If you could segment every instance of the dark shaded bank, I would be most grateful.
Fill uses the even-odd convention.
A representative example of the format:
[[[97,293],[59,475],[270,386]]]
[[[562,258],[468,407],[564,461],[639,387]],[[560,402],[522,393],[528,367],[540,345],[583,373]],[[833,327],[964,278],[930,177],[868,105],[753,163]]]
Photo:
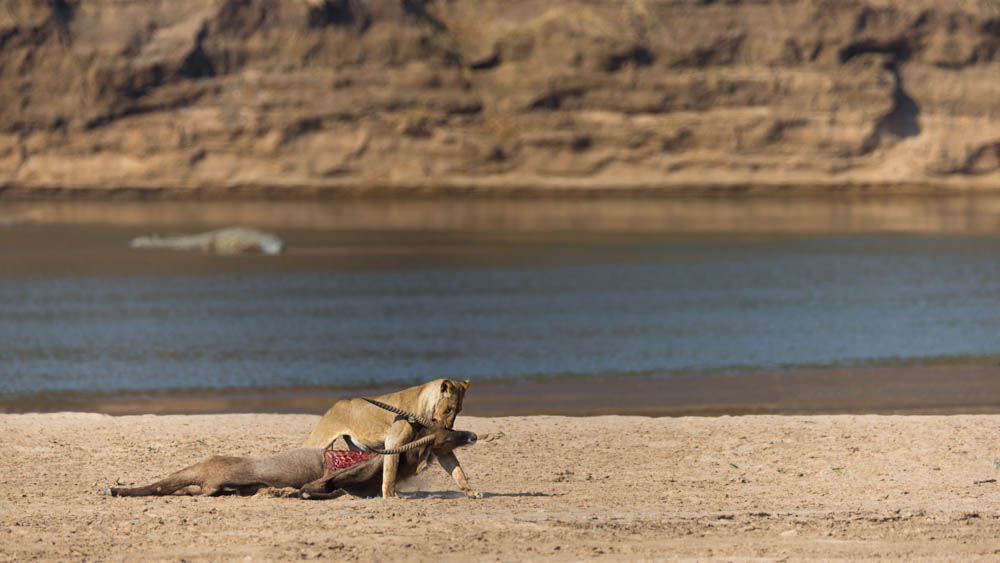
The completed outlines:
[[[906,365],[865,368],[837,368],[779,371],[754,374],[719,374],[664,377],[554,378],[541,381],[473,382],[463,412],[469,416],[590,415],[705,416],[763,414],[1000,414],[1000,363],[983,359],[978,363],[943,365]],[[115,415],[256,412],[321,414],[338,398],[394,391],[388,386],[349,389],[307,388],[264,390],[194,390],[179,392],[107,395],[58,394],[0,400],[0,412],[36,412],[81,411]]]

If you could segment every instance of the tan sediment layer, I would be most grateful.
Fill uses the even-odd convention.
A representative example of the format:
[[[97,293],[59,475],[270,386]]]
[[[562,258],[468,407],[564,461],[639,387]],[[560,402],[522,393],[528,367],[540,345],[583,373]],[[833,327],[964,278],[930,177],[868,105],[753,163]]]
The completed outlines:
[[[246,414],[112,417],[98,414],[56,413],[0,416],[0,470],[0,549],[5,560],[188,560],[278,560],[301,559],[408,561],[531,560],[578,561],[596,556],[615,561],[690,559],[995,560],[1000,534],[1000,472],[995,465],[1000,416],[772,416],[657,418],[611,416],[574,418],[548,416],[488,418],[460,416],[456,425],[480,433],[481,441],[458,454],[474,486],[485,494],[481,501],[466,500],[437,465],[404,487],[403,499],[308,501],[275,497],[269,490],[250,497],[110,498],[98,491],[116,483],[145,483],[211,454],[264,454],[297,446],[319,418],[313,415]]]
[[[963,194],[927,196],[897,195],[859,196],[828,194],[824,196],[773,196],[586,198],[451,198],[351,199],[324,201],[218,200],[196,201],[7,201],[0,204],[0,226],[37,225],[103,225],[155,229],[200,229],[238,224],[278,230],[285,229],[362,231],[397,231],[402,230],[530,233],[535,232],[677,232],[700,233],[779,233],[802,234],[895,232],[910,233],[995,233],[1000,231],[1000,196]]]
[[[463,411],[472,416],[553,415],[587,416],[607,414],[661,416],[773,414],[1000,414],[1000,366],[985,359],[978,363],[943,365],[907,365],[866,368],[837,368],[781,371],[764,373],[683,375],[668,377],[571,377],[529,381],[474,382]],[[116,415],[254,412],[322,414],[337,398],[387,392],[393,389],[376,387],[347,389],[305,388],[259,390],[206,390],[165,392],[136,396],[48,396],[38,399],[20,398],[0,404],[0,409],[7,412],[84,411]]]

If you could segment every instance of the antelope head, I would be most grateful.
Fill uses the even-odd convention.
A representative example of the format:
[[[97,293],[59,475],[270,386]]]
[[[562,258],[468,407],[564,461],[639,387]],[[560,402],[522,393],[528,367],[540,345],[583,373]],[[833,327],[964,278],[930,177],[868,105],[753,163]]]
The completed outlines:
[[[407,420],[412,424],[417,424],[431,433],[397,448],[382,450],[371,448],[372,452],[385,455],[399,454],[427,446],[436,453],[444,453],[459,447],[475,444],[478,438],[474,432],[449,429],[442,424],[437,424],[423,417],[370,398],[363,398],[369,403],[394,413]]]

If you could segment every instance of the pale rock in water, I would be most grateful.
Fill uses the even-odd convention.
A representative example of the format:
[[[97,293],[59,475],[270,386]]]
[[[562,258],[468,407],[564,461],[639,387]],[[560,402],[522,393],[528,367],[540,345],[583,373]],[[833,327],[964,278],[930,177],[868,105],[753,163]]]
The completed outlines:
[[[134,248],[166,248],[178,250],[200,250],[222,255],[232,255],[250,253],[258,253],[268,255],[280,255],[284,249],[284,242],[275,235],[249,228],[237,227],[230,227],[197,234],[189,235],[167,236],[152,235],[134,238],[129,245]]]

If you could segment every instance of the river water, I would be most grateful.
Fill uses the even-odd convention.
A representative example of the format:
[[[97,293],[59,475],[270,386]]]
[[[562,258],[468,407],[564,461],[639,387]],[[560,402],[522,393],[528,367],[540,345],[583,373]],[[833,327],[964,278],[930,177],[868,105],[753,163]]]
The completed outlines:
[[[284,228],[276,231],[290,244],[287,256],[220,257],[188,252],[131,250],[126,241],[149,231],[134,225],[26,225],[0,229],[0,397],[7,406],[29,397],[193,389],[254,389],[411,384],[438,377],[498,379],[751,372],[803,366],[842,366],[984,358],[1000,355],[1000,236],[991,234],[757,233],[587,232],[349,231]]]

